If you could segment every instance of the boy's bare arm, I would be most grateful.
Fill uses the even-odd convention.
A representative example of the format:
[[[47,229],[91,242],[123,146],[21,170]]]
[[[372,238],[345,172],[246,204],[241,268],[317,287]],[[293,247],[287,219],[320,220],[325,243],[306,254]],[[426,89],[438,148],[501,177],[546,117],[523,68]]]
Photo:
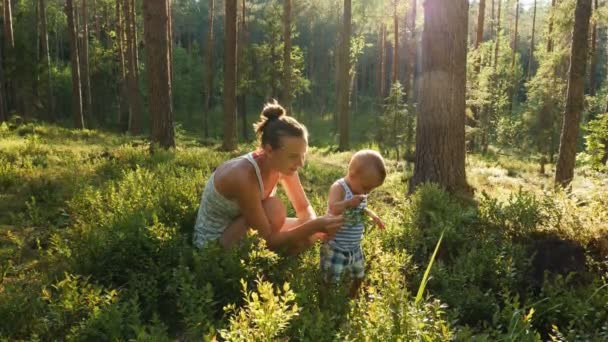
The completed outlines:
[[[365,212],[381,230],[385,229],[385,225],[384,223],[376,213],[370,209],[366,207],[364,210]]]
[[[343,200],[345,194],[342,186],[338,183],[334,183],[331,187],[329,192],[328,201],[328,205],[329,213],[333,215],[339,215],[343,213],[347,208],[351,208],[356,207],[365,199],[365,195],[356,195],[351,198],[347,200]]]

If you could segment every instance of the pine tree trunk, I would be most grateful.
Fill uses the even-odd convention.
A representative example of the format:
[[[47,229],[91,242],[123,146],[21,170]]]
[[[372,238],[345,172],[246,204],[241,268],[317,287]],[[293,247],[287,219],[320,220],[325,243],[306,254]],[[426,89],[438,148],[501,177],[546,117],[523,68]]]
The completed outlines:
[[[225,60],[224,83],[224,127],[223,150],[234,150],[236,146],[236,84],[237,66],[236,62],[237,42],[237,0],[225,0]]]
[[[46,9],[45,0],[39,0],[40,29],[41,44],[43,60],[42,66],[42,70],[46,78],[45,82],[46,84],[46,101],[45,108],[46,110],[45,119],[52,122],[55,120],[54,112],[53,93],[52,87],[51,66],[49,49],[48,36],[46,17]]]
[[[534,54],[535,36],[536,20],[537,0],[534,0],[532,28],[531,37],[530,47],[529,58],[528,62],[527,75],[526,79],[531,79],[532,75],[532,68],[534,60]]]
[[[422,44],[422,67],[419,108],[417,116],[416,145],[414,174],[410,184],[410,193],[419,185],[426,182],[433,182],[452,192],[471,191],[466,181],[465,164],[465,102],[468,12],[468,0],[426,0],[424,8],[425,17]]]
[[[209,138],[209,116],[211,96],[213,89],[214,71],[214,47],[215,43],[214,30],[215,8],[215,0],[209,0],[209,29],[207,39],[207,47],[205,56],[205,60],[207,68],[206,78],[205,95],[203,117],[203,123],[204,137]]]
[[[412,77],[414,68],[415,48],[415,26],[416,0],[412,0],[409,5],[405,18],[406,18],[403,33],[404,38],[403,39],[406,56],[406,61],[404,69],[404,79],[403,83],[404,101],[409,102],[413,97],[411,94]]]
[[[247,28],[246,27],[246,9],[245,0],[241,0],[241,15],[240,26],[238,32],[239,41],[237,44],[237,56],[239,60],[237,64],[237,69],[238,71],[237,76],[240,81],[238,82],[244,82],[247,76],[244,72],[245,68],[241,67],[245,62],[245,52]],[[241,125],[243,140],[248,141],[248,133],[250,128],[248,127],[247,120],[246,89],[242,89],[237,99],[238,101],[238,107],[237,111],[241,119]]]
[[[512,112],[513,108],[514,96],[516,96],[517,91],[518,87],[515,69],[515,65],[518,45],[518,37],[519,15],[519,11],[520,1],[516,0],[515,26],[512,47],[511,71],[513,75],[512,83],[509,89],[509,111]]]
[[[544,103],[539,112],[538,117],[540,129],[541,131],[539,137],[540,144],[537,144],[542,155],[546,154],[550,163],[554,162],[555,139],[553,133],[552,114],[555,104],[552,98],[549,97],[544,99]],[[547,42],[546,49],[547,53],[553,52],[553,42],[552,38],[553,28],[553,17],[555,8],[556,0],[552,0],[552,4],[550,10],[547,38]],[[547,140],[551,141],[548,146],[543,142]],[[555,72],[552,76],[555,77]]]
[[[0,123],[5,121],[9,119],[8,114],[7,101],[5,83],[4,66],[3,45],[4,44],[0,43]]]
[[[394,7],[393,10],[394,34],[393,54],[392,69],[392,83],[394,84],[398,79],[398,73],[399,55],[398,50],[399,52],[399,46],[398,42],[399,38],[399,31],[397,11],[397,4],[398,0],[393,0]]]
[[[495,37],[496,34],[495,29],[495,0],[492,0],[491,6],[491,10],[490,31],[491,37]],[[502,0],[498,0],[500,1]]]
[[[547,38],[548,36],[547,43],[547,51],[552,53],[553,49],[553,40],[552,35],[553,31],[554,19],[554,13],[556,2],[556,0],[552,0],[551,5],[551,10],[549,21],[548,33]]]
[[[97,0],[92,0],[92,8],[94,24],[95,36],[100,43],[101,44],[102,43],[101,34],[100,23],[98,14],[97,9]]]
[[[498,83],[496,79],[497,70],[499,53],[500,42],[501,26],[501,18],[502,0],[498,0],[498,4],[496,20],[496,30],[494,51],[493,62],[492,64],[493,68],[493,82],[492,87],[496,88]],[[480,114],[481,136],[481,147],[483,154],[487,153],[489,142],[488,136],[489,132],[490,117],[489,108],[484,108]],[[491,107],[494,107],[498,104],[490,104]]]
[[[148,81],[149,107],[153,142],[158,144],[163,148],[175,147],[173,119],[172,94],[172,87],[170,73],[170,61],[169,48],[170,44],[169,19],[170,4],[168,0],[143,1],[144,27],[144,35],[146,51],[146,68]]]
[[[124,0],[125,29],[127,39],[126,46],[127,84],[129,96],[128,95],[130,113],[129,124],[129,132],[133,135],[141,134],[143,121],[142,104],[138,78],[137,44],[136,37],[136,27],[134,1],[130,0]]]
[[[574,172],[577,142],[580,120],[583,108],[585,72],[587,62],[589,22],[591,15],[591,0],[577,0],[576,4],[574,24],[572,35],[570,65],[569,70],[566,105],[564,115],[560,140],[559,155],[556,168],[555,181],[556,185],[567,187],[572,180]]]
[[[92,98],[90,82],[89,63],[89,51],[88,47],[89,43],[88,20],[87,9],[87,0],[81,0],[81,10],[82,30],[81,49],[79,49],[80,57],[81,75],[81,79],[83,103],[83,111],[89,125],[92,126],[93,120],[93,113]]]
[[[410,58],[409,67],[411,71],[411,91],[410,89],[411,96],[409,97],[411,105],[417,100],[417,93],[418,95],[417,86],[418,81],[417,70],[418,65],[417,42],[416,20],[417,16],[417,0],[411,0],[411,21],[410,19],[411,26],[410,35],[409,54]]]
[[[13,26],[12,7],[11,0],[4,0],[3,6],[4,14],[3,20],[4,24],[4,34],[3,38],[5,42],[4,50],[5,56],[5,64],[7,68],[5,76],[5,84],[7,95],[7,107],[9,112],[13,109],[17,109],[18,103],[15,81],[10,79],[11,73],[11,65],[14,65],[15,61],[14,51],[15,47]]]
[[[349,149],[349,106],[350,84],[350,49],[351,27],[351,0],[344,0],[344,9],[341,45],[340,61],[339,66],[339,92],[338,96],[339,106],[339,150],[344,151]]]
[[[74,122],[75,128],[81,129],[85,128],[84,122],[80,76],[78,44],[78,39],[75,24],[75,13],[72,0],[66,0],[66,4],[65,9],[67,17],[70,49],[72,80],[72,98]]]
[[[125,51],[124,47],[125,43],[125,29],[126,23],[124,9],[124,4],[123,0],[116,0],[116,26],[117,52],[119,60],[120,72],[118,83],[119,95],[118,93],[119,100],[118,121],[121,132],[127,132],[129,128],[129,122],[130,114],[129,104],[127,100],[128,94],[127,70],[125,59]],[[121,8],[123,9],[121,14]]]
[[[386,92],[385,88],[386,82],[385,76],[386,78],[386,29],[385,25],[382,25],[381,38],[381,43],[380,47],[381,47],[380,57],[381,61],[380,74],[380,99],[382,103]]]
[[[283,63],[284,68],[283,72],[282,99],[283,106],[290,111],[291,109],[291,50],[292,46],[291,39],[291,14],[292,0],[284,0],[283,11],[283,36],[284,40]]]
[[[476,34],[475,49],[478,49],[480,45],[483,40],[484,27],[485,19],[485,0],[480,0],[479,5],[478,12],[477,27]]]
[[[596,95],[597,86],[596,79],[596,74],[598,58],[597,47],[597,20],[594,20],[593,23],[591,37],[590,65],[589,72],[589,93],[592,97]],[[598,9],[598,0],[594,0],[594,7],[597,12]]]

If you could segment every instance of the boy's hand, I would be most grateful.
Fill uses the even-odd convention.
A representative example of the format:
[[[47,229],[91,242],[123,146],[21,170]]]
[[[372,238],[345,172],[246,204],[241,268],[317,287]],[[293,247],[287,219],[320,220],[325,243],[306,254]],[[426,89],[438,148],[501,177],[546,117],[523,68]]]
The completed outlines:
[[[377,226],[380,230],[385,230],[385,225],[381,219],[377,216],[372,216],[371,218],[372,220]]]
[[[355,195],[349,200],[348,201],[348,207],[352,208],[356,208],[357,207],[365,200],[367,196],[365,195]]]

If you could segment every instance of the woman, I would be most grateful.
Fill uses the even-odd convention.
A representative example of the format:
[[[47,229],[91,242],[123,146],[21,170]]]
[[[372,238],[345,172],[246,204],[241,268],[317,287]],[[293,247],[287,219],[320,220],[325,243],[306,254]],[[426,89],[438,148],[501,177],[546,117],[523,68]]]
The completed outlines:
[[[298,169],[302,167],[307,150],[308,136],[306,128],[295,119],[286,115],[284,108],[275,101],[265,105],[259,121],[253,126],[261,144],[258,151],[226,162],[217,168],[209,178],[203,193],[194,229],[193,243],[199,248],[212,241],[217,241],[226,248],[230,248],[244,236],[249,227],[255,229],[270,249],[276,250],[281,249],[295,254],[311,246],[319,236],[326,234],[331,236],[339,229],[343,221],[342,216],[334,216],[328,215],[317,218],[303,190],[298,174]],[[282,202],[274,195],[278,183],[282,184],[290,201],[295,209],[297,218],[286,218],[286,209]]]

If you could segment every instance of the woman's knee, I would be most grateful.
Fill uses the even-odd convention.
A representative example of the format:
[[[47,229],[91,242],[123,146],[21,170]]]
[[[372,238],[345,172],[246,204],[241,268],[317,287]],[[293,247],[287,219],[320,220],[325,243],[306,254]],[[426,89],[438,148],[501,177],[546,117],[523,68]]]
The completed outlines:
[[[285,223],[286,217],[286,210],[285,206],[278,198],[274,197],[269,197],[262,202],[267,217],[274,231],[281,229]]]

